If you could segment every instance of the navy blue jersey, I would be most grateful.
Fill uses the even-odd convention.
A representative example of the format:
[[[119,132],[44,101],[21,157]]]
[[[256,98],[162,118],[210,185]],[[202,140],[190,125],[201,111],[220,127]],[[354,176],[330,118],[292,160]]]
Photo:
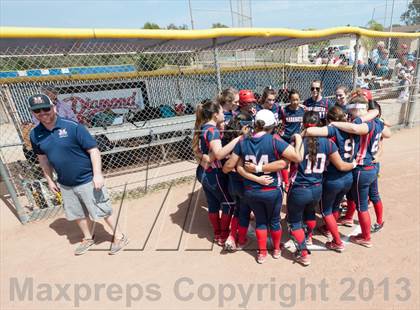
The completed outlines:
[[[306,100],[302,103],[306,106],[306,110],[308,111],[312,111],[319,112],[320,119],[322,120],[326,119],[326,115],[330,107],[331,103],[328,99],[324,98],[318,101],[314,101],[311,97]]]
[[[355,145],[356,159],[357,165],[362,166],[367,166],[371,165],[375,155],[379,148],[379,144],[383,129],[384,129],[384,122],[377,118],[366,123],[369,130],[367,134],[362,136],[355,136]],[[362,122],[361,118],[357,118],[352,122],[356,124],[361,124]]]
[[[233,114],[232,111],[225,111],[223,112],[224,114],[224,123],[227,124],[228,124],[231,119],[233,118]]]
[[[296,133],[300,133],[301,131],[303,116],[305,112],[304,108],[300,106],[295,110],[291,109],[289,104],[286,106],[281,108],[279,112],[279,119],[282,121],[284,128],[283,138],[289,141],[291,137]]]
[[[276,102],[275,102],[270,110],[274,115],[277,122],[279,120],[279,116],[280,108],[279,104]],[[262,105],[258,104],[256,106],[256,110],[257,112],[264,109],[264,107]]]
[[[218,128],[216,126],[208,124],[206,124],[201,127],[200,139],[199,144],[199,148],[202,154],[206,154],[208,155],[210,151],[210,142],[214,140],[220,140],[221,138],[220,132]],[[216,160],[211,163],[211,167],[214,168],[222,168],[222,166],[221,161],[217,160]]]
[[[353,135],[346,132],[342,131],[337,128],[332,126],[328,126],[328,136],[336,145],[341,158],[343,161],[351,163],[355,156],[355,143]],[[328,176],[341,176],[348,173],[348,172],[339,171],[334,165],[328,165]]]
[[[304,160],[298,164],[297,172],[293,182],[294,185],[300,185],[309,186],[317,184],[322,182],[324,172],[328,164],[328,159],[329,155],[337,151],[337,146],[330,140],[328,138],[320,137],[318,140],[318,146],[316,158],[315,163],[312,163],[309,158],[308,138],[304,138],[303,145],[304,143]]]
[[[93,169],[89,153],[86,151],[98,147],[95,140],[84,126],[74,121],[57,116],[57,119],[53,129],[50,131],[41,123],[33,129],[30,134],[31,143],[35,154],[46,155],[57,174],[58,179],[58,183],[68,186],[75,186],[85,184],[93,180]]]
[[[262,136],[258,135],[251,137],[246,137],[240,140],[236,145],[233,152],[237,155],[241,157],[244,162],[250,161],[256,165],[269,163],[278,160],[289,145],[277,135],[263,134]],[[264,174],[271,175],[274,181],[268,186],[264,186],[247,179],[243,179],[245,189],[263,190],[278,187],[281,183],[281,174],[276,172],[272,173],[260,173],[256,175],[260,176]]]

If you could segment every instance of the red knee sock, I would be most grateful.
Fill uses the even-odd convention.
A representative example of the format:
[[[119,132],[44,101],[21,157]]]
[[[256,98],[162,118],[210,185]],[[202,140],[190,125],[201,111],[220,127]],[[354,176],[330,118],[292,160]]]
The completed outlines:
[[[259,251],[260,254],[262,255],[266,255],[267,253],[267,230],[265,229],[256,229],[256,234]]]
[[[241,245],[245,244],[247,239],[247,235],[248,227],[244,227],[239,225],[238,228],[238,243]]]
[[[282,177],[283,181],[286,185],[289,184],[289,174],[288,169],[282,169],[281,172]]]
[[[303,229],[299,229],[297,230],[292,230],[291,233],[292,235],[295,239],[298,244],[302,244],[303,243],[305,239],[305,235]],[[302,250],[302,256],[306,256],[308,254],[307,250]]]
[[[345,217],[345,219],[352,220],[355,212],[356,210],[356,205],[354,201],[348,200],[347,201],[347,211]]]
[[[339,232],[338,231],[336,220],[333,214],[331,214],[324,217],[324,220],[326,224],[327,229],[329,230],[333,237],[335,243],[339,245],[342,244],[342,243]]]
[[[360,226],[362,231],[362,235],[365,240],[370,240],[370,235],[371,223],[370,216],[368,211],[364,211],[362,212],[358,212],[358,217]]]
[[[208,213],[208,217],[210,221],[213,228],[214,234],[215,237],[219,237],[221,232],[220,229],[220,223],[219,212],[214,212],[216,213]]]
[[[316,225],[316,220],[309,220],[305,221],[306,226],[307,224],[308,230],[308,236],[311,237],[312,237],[313,230],[315,229]]]
[[[381,200],[377,201],[379,202],[373,204],[376,216],[376,221],[378,224],[382,224],[383,220],[383,205]]]
[[[338,211],[336,211],[332,213],[333,216],[336,221],[337,221],[340,215],[340,212]]]
[[[231,219],[230,236],[232,236],[236,241],[236,236],[238,228],[239,220],[239,218],[235,216]]]
[[[273,246],[275,250],[279,250],[280,248],[281,238],[282,234],[282,230],[280,228],[279,230],[270,232],[272,241],[273,242]]]
[[[222,213],[220,224],[221,233],[221,237],[224,239],[227,239],[228,235],[229,237],[230,229],[231,215]]]

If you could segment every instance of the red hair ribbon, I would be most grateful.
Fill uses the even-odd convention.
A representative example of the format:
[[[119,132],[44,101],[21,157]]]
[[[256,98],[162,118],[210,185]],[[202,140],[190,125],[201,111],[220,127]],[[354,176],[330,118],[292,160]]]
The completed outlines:
[[[308,124],[304,124],[305,129],[306,128],[313,127],[317,127],[317,124],[315,123],[306,123]]]

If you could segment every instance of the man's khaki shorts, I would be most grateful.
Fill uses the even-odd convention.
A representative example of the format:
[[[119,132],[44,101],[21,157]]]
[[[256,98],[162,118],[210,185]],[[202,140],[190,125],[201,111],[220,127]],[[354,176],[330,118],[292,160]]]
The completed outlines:
[[[104,187],[100,190],[95,190],[92,182],[88,183],[72,187],[71,187],[60,184],[59,186],[61,190],[64,208],[67,220],[71,221],[86,218],[90,216],[91,219],[95,221],[99,219],[107,217],[112,214],[112,205],[106,188]]]

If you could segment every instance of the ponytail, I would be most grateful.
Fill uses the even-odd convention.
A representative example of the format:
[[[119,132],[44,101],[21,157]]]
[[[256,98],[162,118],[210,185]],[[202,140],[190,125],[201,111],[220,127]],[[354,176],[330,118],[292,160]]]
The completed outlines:
[[[212,119],[214,113],[218,113],[221,108],[219,104],[212,100],[206,99],[197,105],[196,112],[196,118],[194,128],[194,133],[192,143],[192,149],[195,155],[200,154],[199,142],[200,138],[201,130],[202,125],[206,123]]]
[[[308,151],[308,158],[310,162],[314,165],[316,164],[316,156],[318,152],[319,144],[318,137],[305,137],[306,141],[307,141]],[[305,128],[312,127],[317,127],[321,124],[320,123],[319,113],[314,111],[307,111],[304,113],[303,120],[303,124]]]

